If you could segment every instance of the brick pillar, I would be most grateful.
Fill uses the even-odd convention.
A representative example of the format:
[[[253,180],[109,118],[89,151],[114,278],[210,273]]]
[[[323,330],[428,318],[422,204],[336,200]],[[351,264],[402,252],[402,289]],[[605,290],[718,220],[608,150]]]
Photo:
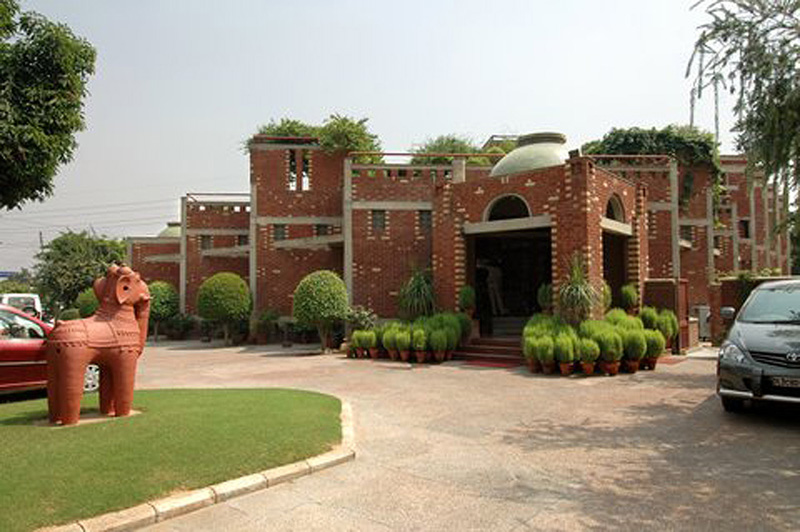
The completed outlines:
[[[643,294],[644,281],[648,276],[649,261],[648,246],[647,209],[647,190],[645,186],[637,183],[635,193],[635,209],[630,218],[632,234],[628,241],[628,270],[627,274],[628,282],[636,285],[639,294]]]
[[[453,182],[443,177],[437,179],[434,189],[432,224],[432,276],[437,299],[437,305],[444,309],[455,309],[457,305],[457,295],[459,288],[465,284],[466,261],[464,239],[462,229],[463,222],[453,210]]]

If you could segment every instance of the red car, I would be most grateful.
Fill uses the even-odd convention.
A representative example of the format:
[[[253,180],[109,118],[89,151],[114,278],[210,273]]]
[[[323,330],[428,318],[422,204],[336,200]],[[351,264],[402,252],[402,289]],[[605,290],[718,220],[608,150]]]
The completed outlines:
[[[47,367],[45,349],[45,341],[52,329],[50,325],[13,307],[6,305],[0,305],[0,393],[13,392],[46,387],[47,381]],[[99,368],[95,365],[90,365],[87,369],[84,385],[84,391],[95,391],[99,386]]]

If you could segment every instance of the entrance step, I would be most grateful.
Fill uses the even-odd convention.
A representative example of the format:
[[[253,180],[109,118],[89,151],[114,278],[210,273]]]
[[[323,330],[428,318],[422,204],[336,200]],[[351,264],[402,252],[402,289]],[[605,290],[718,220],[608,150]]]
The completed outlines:
[[[493,334],[496,336],[521,336],[524,327],[528,319],[527,317],[505,316],[493,318]]]
[[[456,359],[492,363],[509,363],[515,365],[524,363],[524,359],[520,343],[520,336],[515,337],[506,337],[480,338],[474,339],[468,344],[455,351],[452,356]]]

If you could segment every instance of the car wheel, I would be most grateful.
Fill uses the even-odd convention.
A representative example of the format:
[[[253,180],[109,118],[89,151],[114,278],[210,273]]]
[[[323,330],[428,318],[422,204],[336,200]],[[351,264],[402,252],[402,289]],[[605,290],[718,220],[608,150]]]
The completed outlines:
[[[100,381],[100,368],[95,364],[89,364],[86,369],[84,380],[84,392],[95,392],[99,389]]]
[[[725,411],[730,412],[740,412],[744,410],[744,400],[742,399],[727,397],[721,397],[722,405]]]

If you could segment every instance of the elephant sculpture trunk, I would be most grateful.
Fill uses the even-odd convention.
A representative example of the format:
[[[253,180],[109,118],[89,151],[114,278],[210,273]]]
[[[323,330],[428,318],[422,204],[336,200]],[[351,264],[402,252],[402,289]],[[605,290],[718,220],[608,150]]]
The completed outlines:
[[[150,295],[147,286],[138,274],[125,266],[112,265],[104,278],[97,279],[93,286],[99,305],[94,315],[84,319],[58,323],[48,338],[46,351],[48,368],[48,401],[50,422],[67,425],[77,423],[80,415],[80,404],[83,393],[83,377],[88,364],[95,363],[100,367],[100,410],[105,415],[127,416],[132,408],[134,382],[138,358],[142,353],[147,333],[150,305]]]

